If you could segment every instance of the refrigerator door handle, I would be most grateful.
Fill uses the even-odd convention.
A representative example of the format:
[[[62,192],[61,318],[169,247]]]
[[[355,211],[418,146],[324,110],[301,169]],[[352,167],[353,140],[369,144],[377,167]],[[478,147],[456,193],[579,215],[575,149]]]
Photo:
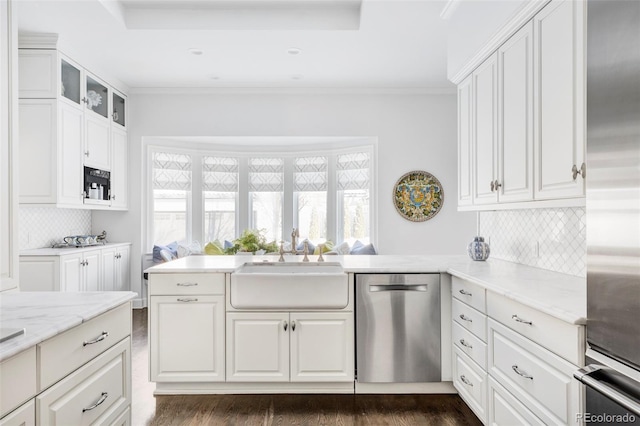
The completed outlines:
[[[636,415],[640,416],[640,404],[619,391],[615,387],[608,383],[592,376],[597,373],[602,374],[606,374],[606,369],[599,365],[591,364],[573,373],[573,375],[577,380],[608,398]]]

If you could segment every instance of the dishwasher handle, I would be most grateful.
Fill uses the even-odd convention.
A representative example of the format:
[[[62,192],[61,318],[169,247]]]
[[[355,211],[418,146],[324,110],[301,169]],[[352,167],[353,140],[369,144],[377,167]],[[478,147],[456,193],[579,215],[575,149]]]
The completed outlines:
[[[386,285],[369,285],[369,291],[372,292],[401,291],[411,291],[426,292],[428,289],[428,284],[390,284]]]

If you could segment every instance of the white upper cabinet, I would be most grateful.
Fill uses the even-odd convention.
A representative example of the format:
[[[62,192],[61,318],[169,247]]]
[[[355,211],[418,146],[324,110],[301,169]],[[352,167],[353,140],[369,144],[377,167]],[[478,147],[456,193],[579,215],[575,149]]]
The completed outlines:
[[[498,199],[498,193],[495,189],[495,182],[497,175],[497,109],[498,105],[497,86],[498,71],[497,56],[495,53],[473,72],[473,94],[474,102],[473,125],[474,133],[473,166],[475,179],[473,185],[473,204],[479,204],[495,203]]]
[[[459,187],[458,205],[461,210],[482,210],[502,208],[562,207],[584,205],[585,185],[585,98],[584,30],[585,10],[583,2],[564,0],[552,0],[509,37],[458,86],[458,147]],[[470,198],[467,190],[468,186],[472,188]]]
[[[21,146],[19,158],[21,174],[20,191],[20,204],[46,204],[58,207],[126,210],[128,206],[127,197],[128,148],[126,130],[126,96],[58,51],[54,41],[38,42],[25,35],[19,50],[19,78]],[[103,199],[89,198],[90,176],[104,177],[109,171],[111,188],[105,188]],[[36,168],[40,173],[31,173]]]
[[[473,104],[472,93],[472,76],[468,76],[459,86],[457,91],[458,95],[458,205],[468,205],[472,204],[472,147],[473,142],[472,123]]]
[[[498,102],[499,108],[498,119],[499,123],[498,136],[498,172],[496,188],[500,202],[529,201],[533,199],[533,42],[533,23],[528,23],[498,49]]]
[[[535,130],[535,168],[536,172],[535,191],[535,199],[549,199],[575,197],[582,197],[585,193],[584,169],[585,155],[585,102],[584,25],[585,17],[584,2],[561,0],[555,0],[550,3],[533,19],[534,27],[534,44]]]

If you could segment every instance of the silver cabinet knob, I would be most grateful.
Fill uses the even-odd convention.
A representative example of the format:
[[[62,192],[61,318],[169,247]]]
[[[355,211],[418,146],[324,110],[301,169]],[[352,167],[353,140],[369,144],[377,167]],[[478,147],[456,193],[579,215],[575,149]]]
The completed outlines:
[[[87,157],[89,157],[90,153],[88,150],[84,152],[84,155]]]
[[[502,184],[497,181],[499,180],[495,180],[495,182],[494,186],[496,191],[501,187],[502,187]]]
[[[283,327],[285,332],[286,332],[288,328],[288,324],[287,321],[284,321],[284,323]]]
[[[491,181],[490,185],[491,191],[492,192],[494,192],[495,188],[494,187],[494,181]]]

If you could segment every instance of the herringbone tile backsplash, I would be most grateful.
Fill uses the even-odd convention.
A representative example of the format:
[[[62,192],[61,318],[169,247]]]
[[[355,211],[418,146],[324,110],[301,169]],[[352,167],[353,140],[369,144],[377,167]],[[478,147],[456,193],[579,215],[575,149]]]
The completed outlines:
[[[586,277],[586,216],[584,208],[560,208],[556,209],[535,209],[480,212],[480,235],[490,242],[491,257],[576,276]]]
[[[67,209],[32,207],[19,207],[19,249],[23,250],[46,247],[50,247],[55,243],[60,243],[65,236],[90,234],[91,230],[91,210],[85,210]]]

